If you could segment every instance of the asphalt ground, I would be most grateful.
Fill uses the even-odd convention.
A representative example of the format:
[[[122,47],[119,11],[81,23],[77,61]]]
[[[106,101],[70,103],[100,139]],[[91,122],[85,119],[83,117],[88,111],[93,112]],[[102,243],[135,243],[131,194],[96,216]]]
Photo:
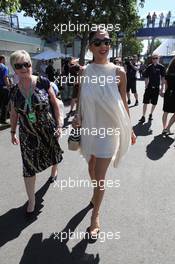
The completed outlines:
[[[100,214],[101,230],[98,240],[93,244],[89,244],[87,240],[83,235],[90,223],[91,210],[88,206],[92,193],[92,187],[78,187],[79,180],[89,180],[86,161],[77,153],[69,151],[67,147],[67,136],[62,137],[60,141],[61,146],[64,150],[64,160],[59,166],[59,172],[58,183],[50,185],[47,181],[50,174],[50,168],[37,175],[36,188],[37,203],[36,216],[29,220],[25,219],[24,214],[27,197],[25,191],[22,176],[20,148],[10,143],[10,128],[0,131],[0,246],[0,264],[107,264],[175,264],[175,258],[175,173],[175,150],[174,135],[165,138],[161,136],[162,128],[162,107],[163,101],[160,97],[152,122],[147,122],[149,111],[146,117],[146,123],[142,125],[137,123],[142,114],[142,98],[144,90],[144,82],[138,81],[137,86],[139,97],[139,106],[134,107],[131,103],[130,111],[132,121],[137,137],[137,143],[130,150],[117,169],[110,166],[107,175],[107,179],[119,184],[106,188],[105,195]],[[75,187],[65,187],[65,181],[74,180]],[[58,184],[63,184],[62,189]],[[175,132],[175,126],[171,130]],[[68,234],[72,231],[72,237]],[[132,96],[132,104],[134,100]]]

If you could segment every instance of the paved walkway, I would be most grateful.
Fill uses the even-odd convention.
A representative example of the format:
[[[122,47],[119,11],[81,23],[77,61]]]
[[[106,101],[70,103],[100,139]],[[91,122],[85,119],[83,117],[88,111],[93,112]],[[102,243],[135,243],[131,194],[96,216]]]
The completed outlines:
[[[174,264],[175,260],[175,178],[174,174],[175,168],[174,156],[175,158],[174,137],[164,138],[160,135],[162,128],[161,120],[162,112],[162,98],[160,98],[152,123],[146,122],[143,126],[137,123],[141,115],[142,105],[130,108],[133,125],[138,136],[136,145],[131,148],[125,159],[117,170],[110,167],[107,178],[114,181],[116,185],[112,188],[107,188],[101,210],[101,232],[98,241],[94,244],[88,244],[86,240],[82,238],[80,233],[89,226],[91,212],[88,205],[93,189],[86,187],[65,188],[61,191],[59,187],[46,183],[50,173],[49,169],[37,175],[37,217],[28,222],[24,218],[24,206],[26,202],[26,195],[21,174],[21,160],[19,147],[10,145],[10,128],[0,131],[0,202],[0,243],[2,247],[0,251],[0,264],[7,264],[111,264]],[[61,139],[61,144],[64,151],[64,161],[60,164],[59,173],[59,183],[64,180],[73,179],[79,183],[80,178],[88,180],[87,164],[78,154],[67,150],[67,136]],[[59,237],[62,230],[65,237],[69,230],[74,231],[74,236],[61,242]],[[143,82],[138,82],[139,97],[141,102],[144,87]]]

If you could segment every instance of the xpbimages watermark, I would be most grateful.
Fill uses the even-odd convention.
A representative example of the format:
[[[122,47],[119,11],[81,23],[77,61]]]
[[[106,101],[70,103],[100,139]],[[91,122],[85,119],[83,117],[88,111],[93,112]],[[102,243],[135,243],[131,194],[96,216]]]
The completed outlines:
[[[94,127],[90,128],[80,127],[78,133],[79,135],[84,136],[96,136],[100,138],[105,138],[107,136],[111,136],[115,135],[116,136],[120,136],[120,128],[114,128],[110,127],[106,128],[100,127],[102,128],[96,128]],[[66,136],[70,136],[76,134],[77,130],[69,126],[68,129],[62,130],[60,137]]]
[[[107,188],[116,188],[116,189],[120,187],[120,179],[116,179],[114,180],[110,179],[100,180],[98,181],[94,179],[95,180],[83,179],[73,179],[69,177],[66,179],[58,179],[54,181],[54,182],[53,188],[58,188],[62,191],[67,188],[95,188],[99,187],[100,190],[104,190]]]
[[[54,240],[57,240],[64,243],[65,242],[69,240],[76,240],[89,239],[90,237],[90,236],[89,232],[85,231],[87,232],[80,231],[74,232],[70,230],[66,231],[68,232],[64,231],[60,232],[61,233],[54,232],[53,235]],[[120,238],[120,232],[118,231],[114,233],[110,231],[106,232],[101,231],[95,236],[97,237],[93,239],[97,239],[98,236],[98,238],[101,243],[107,242],[106,241],[106,240],[110,240],[114,239],[115,240],[119,240]]]
[[[69,72],[68,76],[63,75],[57,76],[59,77],[54,77],[55,81],[58,82],[62,86],[68,83],[74,85],[75,83],[84,84],[99,84],[100,86],[104,86],[108,84],[114,83],[119,84],[120,80],[120,76],[114,76],[110,75],[106,76],[107,75],[102,75],[96,76],[98,75],[86,76],[72,76]]]
[[[63,33],[68,31],[69,32],[82,32],[89,31],[87,32],[101,30],[105,30],[109,32],[114,32],[112,31],[119,32],[121,28],[120,29],[120,24],[107,24],[103,23],[99,24],[83,24],[76,22],[78,23],[73,23],[70,21],[67,22],[69,23],[54,24],[54,30],[55,32],[59,32],[59,34],[63,34]]]

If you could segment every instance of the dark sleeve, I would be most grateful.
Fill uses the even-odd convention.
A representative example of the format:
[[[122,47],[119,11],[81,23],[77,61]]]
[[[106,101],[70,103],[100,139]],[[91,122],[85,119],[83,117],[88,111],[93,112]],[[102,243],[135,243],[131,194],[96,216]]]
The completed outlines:
[[[3,74],[4,76],[2,77],[8,77],[8,68],[6,67],[4,67]]]
[[[166,73],[165,75],[166,71],[165,73],[165,68],[162,64],[161,69],[161,71],[160,72],[162,77],[165,77]]]
[[[41,76],[40,78],[42,85],[43,88],[48,91],[48,90],[50,87],[50,81],[45,77]]]
[[[143,76],[144,78],[148,78],[149,76],[149,68],[151,67],[147,67],[143,72]]]
[[[9,95],[9,100],[13,103],[14,103],[17,91],[17,85],[13,86],[10,90]]]

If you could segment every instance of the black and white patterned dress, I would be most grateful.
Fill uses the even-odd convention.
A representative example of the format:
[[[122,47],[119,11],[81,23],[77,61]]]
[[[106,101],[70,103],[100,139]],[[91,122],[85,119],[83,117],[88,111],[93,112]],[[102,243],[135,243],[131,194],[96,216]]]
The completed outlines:
[[[56,125],[55,121],[53,117],[50,112],[49,98],[48,91],[50,84],[49,80],[43,77],[38,78],[31,98],[32,110],[36,116],[36,123],[29,122],[28,117],[29,109],[25,110],[25,98],[21,92],[17,85],[13,89],[11,95],[11,101],[14,106],[15,110],[19,115],[19,137],[20,143],[21,153],[23,164],[23,176],[28,177],[32,176],[39,172],[43,171],[52,165],[58,164],[62,159],[62,151],[58,142],[58,138],[54,135]]]

